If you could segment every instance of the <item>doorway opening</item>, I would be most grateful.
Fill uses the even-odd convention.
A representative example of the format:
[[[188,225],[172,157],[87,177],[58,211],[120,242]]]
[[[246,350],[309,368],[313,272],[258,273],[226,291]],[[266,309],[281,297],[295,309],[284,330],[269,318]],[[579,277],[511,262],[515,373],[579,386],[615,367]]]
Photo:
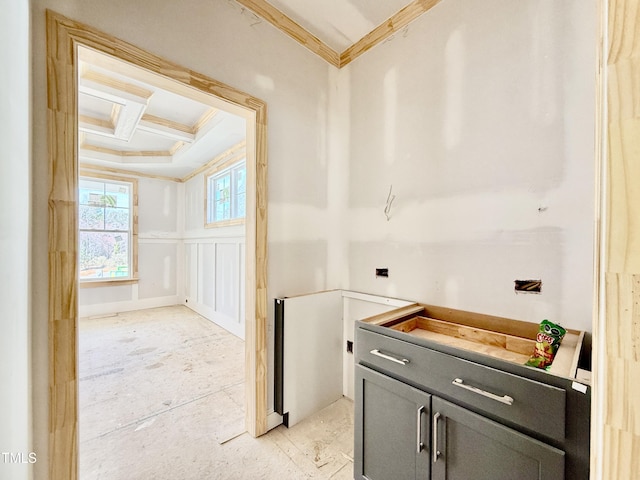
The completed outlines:
[[[79,186],[78,198],[79,292],[78,358],[79,378],[79,438],[81,479],[104,475],[121,479],[123,469],[155,469],[167,449],[173,450],[181,460],[198,445],[211,449],[244,432],[244,279],[246,190],[246,141],[249,117],[228,112],[237,109],[216,96],[191,92],[188,86],[79,45],[77,74]],[[150,463],[144,468],[137,455],[142,447]],[[177,441],[164,446],[157,440],[169,437]]]
[[[245,313],[245,425],[248,432],[255,437],[267,431],[266,273],[266,104],[260,100],[222,83],[170,62],[90,27],[47,11],[47,44],[49,99],[49,162],[50,166],[49,225],[49,376],[50,389],[49,416],[49,471],[51,479],[76,479],[78,472],[77,434],[78,430],[78,268],[76,260],[79,252],[78,232],[74,226],[78,224],[78,184],[79,162],[77,130],[80,120],[77,113],[76,73],[78,66],[78,47],[109,55],[116,59],[185,85],[193,95],[214,96],[225,102],[226,107],[247,119],[246,152],[246,239],[244,247]]]

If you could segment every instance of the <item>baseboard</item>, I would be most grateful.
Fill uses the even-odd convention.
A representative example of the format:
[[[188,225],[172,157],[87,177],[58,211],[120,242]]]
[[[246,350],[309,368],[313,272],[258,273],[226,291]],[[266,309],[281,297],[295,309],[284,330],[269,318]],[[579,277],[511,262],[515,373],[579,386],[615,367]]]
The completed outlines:
[[[191,299],[187,299],[183,304],[205,318],[211,321],[225,330],[243,340],[245,337],[244,326],[238,322],[234,322],[230,317],[226,317],[218,313],[212,308],[198,303]]]
[[[279,414],[275,412],[271,412],[267,414],[267,429],[270,430],[274,428],[275,428],[283,423],[283,417]]]
[[[158,297],[146,299],[132,300],[100,304],[79,306],[79,318],[119,313],[137,310],[170,306],[181,304],[176,294],[175,296]]]

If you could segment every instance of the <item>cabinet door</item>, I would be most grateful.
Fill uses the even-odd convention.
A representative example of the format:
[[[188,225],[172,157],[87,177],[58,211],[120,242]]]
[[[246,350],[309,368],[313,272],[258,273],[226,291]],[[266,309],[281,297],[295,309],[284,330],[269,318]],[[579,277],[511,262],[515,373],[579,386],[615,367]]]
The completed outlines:
[[[432,479],[437,480],[564,480],[564,452],[529,437],[437,397],[433,397],[432,402],[433,419],[432,460]]]
[[[428,480],[430,476],[430,464],[428,447],[430,440],[430,395],[422,391],[362,366],[356,364],[355,413],[355,444],[354,479],[383,480]]]

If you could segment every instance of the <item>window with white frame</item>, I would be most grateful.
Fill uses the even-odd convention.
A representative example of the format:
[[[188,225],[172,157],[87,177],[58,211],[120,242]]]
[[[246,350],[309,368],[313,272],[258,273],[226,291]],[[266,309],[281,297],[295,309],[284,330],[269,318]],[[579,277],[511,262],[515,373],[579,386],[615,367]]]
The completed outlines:
[[[114,177],[95,178],[82,176],[79,180],[79,281],[112,280],[123,280],[135,278],[136,273],[133,268],[135,251],[134,224],[136,216],[134,212],[134,200],[137,196],[137,182],[133,180],[118,179]]]
[[[206,225],[212,225],[221,222],[227,222],[240,221],[245,218],[246,188],[246,162],[243,160],[228,167],[206,176],[206,190],[207,198]]]

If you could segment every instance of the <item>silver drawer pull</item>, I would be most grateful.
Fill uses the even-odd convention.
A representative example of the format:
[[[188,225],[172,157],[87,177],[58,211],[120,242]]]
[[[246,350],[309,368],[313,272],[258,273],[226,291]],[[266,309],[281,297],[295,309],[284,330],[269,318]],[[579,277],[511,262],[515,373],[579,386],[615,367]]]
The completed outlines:
[[[416,451],[417,453],[421,453],[424,448],[424,444],[422,441],[422,417],[425,410],[425,406],[420,406],[417,410],[417,428]]]
[[[438,460],[438,457],[442,454],[438,449],[438,421],[441,416],[440,412],[436,412],[433,417],[433,446],[432,444],[433,461],[435,464]]]
[[[381,352],[377,349],[374,349],[370,351],[371,354],[402,365],[405,365],[409,363],[409,360],[405,358],[400,359],[390,355],[385,354]]]
[[[507,405],[512,405],[515,400],[511,397],[506,395],[502,396],[497,395],[490,392],[485,391],[481,389],[470,385],[464,384],[463,379],[457,378],[451,383],[455,386],[465,389],[494,400]]]

